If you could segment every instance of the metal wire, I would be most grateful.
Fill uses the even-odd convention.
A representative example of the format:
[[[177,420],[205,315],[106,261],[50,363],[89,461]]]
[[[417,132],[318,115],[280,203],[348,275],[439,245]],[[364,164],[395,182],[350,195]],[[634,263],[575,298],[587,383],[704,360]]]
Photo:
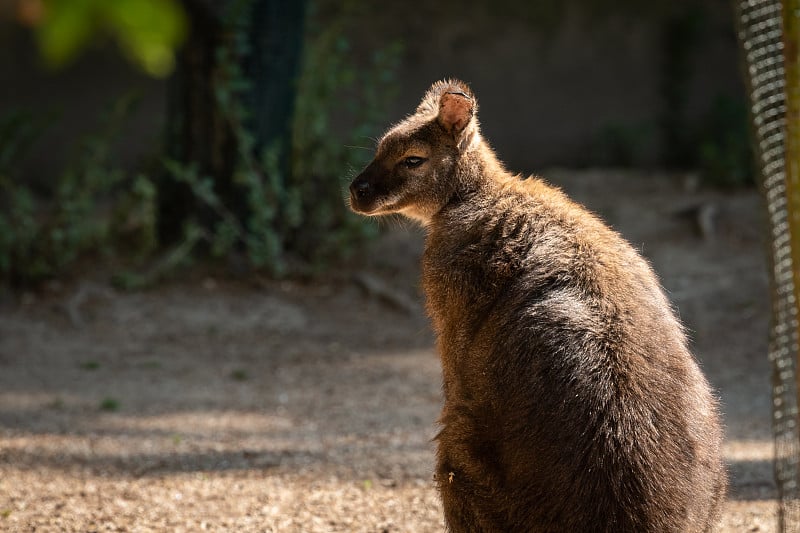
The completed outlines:
[[[798,397],[796,374],[796,365],[798,353],[798,320],[792,271],[791,241],[788,222],[785,155],[786,99],[781,0],[737,0],[739,39],[743,52],[746,80],[749,92],[755,145],[761,180],[761,187],[767,208],[770,237],[772,296],[772,318],[770,326],[769,357],[772,364],[773,430],[775,449],[775,477],[779,492],[779,525],[782,532],[800,532],[800,473],[797,468],[800,457],[800,436],[798,432]]]

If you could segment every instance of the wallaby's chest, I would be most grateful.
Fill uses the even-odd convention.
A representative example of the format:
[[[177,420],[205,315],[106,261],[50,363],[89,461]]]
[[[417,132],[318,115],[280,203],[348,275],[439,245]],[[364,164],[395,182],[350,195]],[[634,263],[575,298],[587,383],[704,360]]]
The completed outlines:
[[[435,326],[440,332],[458,327],[465,328],[477,317],[486,313],[507,280],[492,266],[493,250],[489,248],[480,249],[463,241],[459,242],[444,242],[438,239],[431,239],[427,245],[423,256],[422,279],[428,309]]]

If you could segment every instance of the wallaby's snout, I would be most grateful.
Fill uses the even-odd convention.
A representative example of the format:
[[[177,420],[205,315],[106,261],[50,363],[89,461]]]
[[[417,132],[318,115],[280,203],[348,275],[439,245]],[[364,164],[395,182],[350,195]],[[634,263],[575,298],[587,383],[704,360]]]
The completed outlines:
[[[391,184],[391,180],[386,171],[378,162],[373,161],[353,180],[350,186],[350,200],[351,208],[356,212],[363,214],[373,214],[381,208],[392,188]]]
[[[361,206],[368,201],[372,188],[368,180],[362,174],[355,178],[350,185],[350,199],[352,208],[357,211],[362,211]]]

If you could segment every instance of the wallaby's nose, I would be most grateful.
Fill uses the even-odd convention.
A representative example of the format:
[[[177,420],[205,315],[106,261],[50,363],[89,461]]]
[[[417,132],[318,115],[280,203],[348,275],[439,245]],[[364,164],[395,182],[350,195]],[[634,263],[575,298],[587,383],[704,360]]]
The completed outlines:
[[[357,179],[351,184],[350,189],[351,195],[355,198],[362,199],[369,194],[370,187],[369,183],[365,180]]]

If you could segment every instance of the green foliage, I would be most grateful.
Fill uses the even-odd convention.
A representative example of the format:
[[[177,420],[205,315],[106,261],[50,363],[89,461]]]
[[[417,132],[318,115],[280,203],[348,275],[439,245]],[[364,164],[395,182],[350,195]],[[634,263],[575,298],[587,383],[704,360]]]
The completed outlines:
[[[97,33],[105,33],[113,36],[126,56],[150,75],[160,77],[168,75],[174,67],[174,50],[186,36],[186,17],[179,1],[170,0],[46,0],[42,19],[37,21],[36,36],[42,56],[50,65],[61,66],[74,59],[93,39]]]
[[[695,140],[692,136],[692,130],[687,123],[687,110],[689,95],[689,85],[692,75],[692,62],[703,35],[703,29],[707,23],[706,14],[703,8],[696,5],[690,5],[666,21],[662,34],[661,53],[660,92],[663,103],[659,120],[665,149],[664,163],[669,166],[676,167],[692,166],[695,162]]]
[[[745,94],[738,97],[719,96],[713,101],[709,110],[700,120],[699,125],[689,119],[688,113],[690,89],[698,47],[702,45],[711,20],[707,11],[709,7],[701,2],[693,1],[682,5],[676,4],[662,31],[661,54],[660,91],[662,106],[658,121],[664,153],[663,162],[666,166],[677,168],[697,168],[704,183],[714,186],[741,186],[753,184],[753,163]]]
[[[257,140],[248,126],[251,110],[244,105],[243,96],[250,88],[251,83],[242,69],[243,61],[251,53],[248,36],[250,30],[249,21],[253,0],[242,0],[230,6],[223,21],[228,38],[216,51],[218,70],[213,89],[217,103],[236,140],[237,156],[233,180],[245,192],[246,214],[237,213],[223,205],[219,198],[213,196],[213,184],[208,179],[202,195],[198,193],[203,180],[191,175],[187,182],[198,197],[215,210],[220,219],[211,235],[212,251],[216,256],[225,255],[239,244],[243,244],[251,264],[256,268],[267,268],[273,275],[281,275],[286,271],[283,256],[282,234],[301,222],[294,217],[284,216],[295,211],[292,206],[297,194],[285,185],[285,178],[278,162],[281,151],[281,145],[265,146],[260,154],[256,153]]]
[[[13,172],[15,165],[27,155],[31,147],[46,129],[53,117],[37,116],[29,112],[18,110],[12,110],[0,119],[0,176],[8,176]]]
[[[0,140],[9,139],[0,153],[0,276],[20,284],[34,283],[63,273],[85,253],[106,254],[113,252],[115,243],[135,243],[132,249],[140,255],[150,254],[155,246],[154,185],[144,176],[127,176],[114,162],[111,148],[120,131],[121,125],[135,107],[136,97],[127,95],[114,103],[104,117],[99,132],[79,142],[76,160],[55,178],[49,196],[36,192],[15,174],[25,155],[43,129],[33,117],[19,113],[11,113],[0,124]]]
[[[643,163],[645,150],[653,135],[653,127],[646,123],[632,125],[617,123],[611,123],[600,129],[594,143],[592,157],[597,164],[622,167],[632,167]]]
[[[249,379],[249,376],[247,371],[243,369],[234,369],[230,374],[231,379],[235,381],[245,381]]]
[[[252,84],[243,71],[243,63],[251,52],[248,38],[253,0],[242,0],[228,4],[221,21],[223,41],[215,51],[215,69],[212,88],[219,114],[234,137],[236,148],[232,179],[236,186],[243,191],[246,205],[244,210],[228,206],[218,192],[215,178],[202,174],[194,162],[186,163],[167,158],[163,162],[170,178],[186,185],[201,205],[186,221],[185,236],[172,255],[172,259],[163,262],[165,271],[196,253],[195,243],[205,241],[213,257],[221,258],[242,247],[251,265],[256,268],[265,268],[275,275],[284,274],[282,231],[299,223],[295,218],[283,216],[285,212],[292,213],[293,194],[285,188],[282,173],[277,161],[280,146],[267,146],[259,155],[255,149],[257,140],[248,127],[251,110],[245,106],[245,97]],[[152,276],[130,277],[122,282],[127,286],[143,284]],[[207,222],[209,211],[212,215],[212,223]]]
[[[312,23],[308,34],[316,36],[307,48],[303,73],[299,81],[299,91],[294,126],[292,173],[306,230],[297,236],[297,246],[302,254],[323,261],[347,251],[356,242],[377,232],[374,224],[352,214],[344,201],[343,193],[351,176],[371,159],[374,140],[384,123],[387,103],[397,95],[396,75],[403,50],[401,43],[395,42],[375,50],[361,63],[354,60],[355,53],[346,37],[350,32],[348,24],[353,19],[356,3],[350,2],[342,5],[339,15],[331,21]],[[341,117],[342,110],[349,119],[350,130],[343,132],[334,129],[334,120]]]
[[[705,182],[716,186],[729,187],[753,185],[755,183],[754,172],[755,165],[753,157],[746,102],[720,94],[714,102],[703,123],[698,138],[698,166]]]
[[[353,248],[354,243],[375,233],[376,226],[350,214],[343,195],[348,178],[370,158],[372,141],[382,123],[387,101],[394,96],[395,76],[402,48],[396,43],[375,51],[365,58],[357,57],[346,38],[357,2],[344,3],[333,17],[314,18],[308,27],[302,72],[299,76],[292,137],[259,148],[250,126],[251,112],[244,97],[251,85],[241,66],[248,54],[248,17],[251,0],[232,3],[223,21],[225,38],[218,50],[213,90],[220,114],[236,141],[233,181],[243,194],[245,207],[227,205],[213,178],[202,174],[195,164],[162,159],[170,178],[187,185],[199,207],[184,223],[182,240],[158,258],[157,213],[159,189],[149,175],[126,172],[114,161],[113,152],[126,118],[135,109],[136,99],[127,95],[112,105],[96,133],[80,140],[74,162],[56,176],[46,191],[34,189],[15,174],[31,147],[41,136],[48,122],[23,113],[11,113],[0,122],[0,276],[16,284],[31,284],[66,273],[87,255],[104,257],[117,262],[112,281],[121,288],[138,288],[151,285],[192,260],[201,249],[218,258],[242,253],[252,267],[279,277],[292,270],[312,273]],[[127,258],[140,265],[147,259],[149,266],[126,270]],[[84,0],[83,10],[95,9],[91,0]]]
[[[99,405],[99,409],[103,411],[112,412],[118,411],[121,407],[121,403],[116,398],[107,397],[102,400]]]
[[[337,14],[323,23],[312,16],[307,36],[302,72],[298,81],[292,138],[256,149],[257,140],[247,126],[251,110],[245,107],[243,96],[251,86],[242,69],[243,58],[250,53],[246,37],[249,0],[234,4],[224,21],[228,38],[216,52],[218,68],[215,78],[214,94],[222,115],[233,133],[238,148],[233,181],[245,193],[245,215],[226,205],[216,191],[213,178],[200,175],[196,167],[169,160],[164,163],[173,178],[188,185],[195,197],[214,213],[216,221],[211,229],[203,234],[213,256],[221,258],[238,249],[243,249],[251,266],[277,276],[286,274],[290,256],[295,269],[302,265],[315,272],[327,262],[348,252],[356,242],[375,233],[375,226],[350,213],[342,194],[349,175],[368,160],[372,149],[358,147],[373,138],[382,122],[386,103],[395,93],[393,88],[402,48],[396,43],[375,51],[365,64],[356,60],[346,37],[356,2],[344,3]],[[291,145],[288,169],[280,163],[287,145]],[[345,132],[334,129],[334,119],[341,119],[344,111]]]
[[[120,270],[113,275],[111,281],[116,287],[129,290],[145,288],[151,286],[179,268],[188,264],[197,245],[203,238],[207,238],[205,232],[196,224],[189,222],[184,226],[184,239],[176,246],[168,251],[146,270]]]
[[[699,124],[685,124],[680,134],[685,150],[679,166],[698,169],[701,179],[705,184],[717,187],[736,187],[754,185],[754,164],[750,139],[747,107],[743,98],[738,99],[725,95],[718,95],[708,112],[699,118]],[[610,124],[600,130],[592,148],[592,156],[598,164],[629,167],[640,165],[646,158],[644,151],[657,129],[656,123],[646,122],[632,125]]]

